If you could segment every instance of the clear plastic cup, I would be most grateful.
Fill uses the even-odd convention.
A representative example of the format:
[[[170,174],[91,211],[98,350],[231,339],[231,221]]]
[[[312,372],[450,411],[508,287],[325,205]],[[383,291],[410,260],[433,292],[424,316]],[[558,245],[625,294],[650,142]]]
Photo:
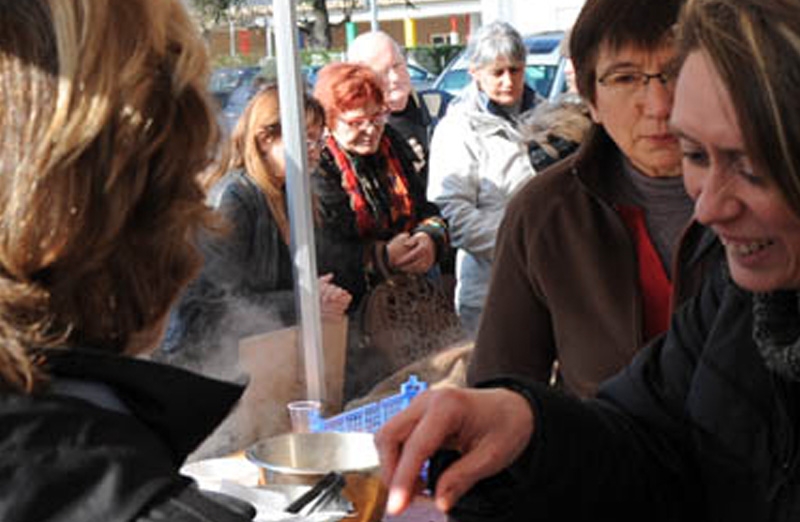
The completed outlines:
[[[314,400],[301,400],[289,402],[287,406],[289,411],[292,432],[297,433],[307,433],[311,432],[311,428],[314,421],[320,419],[321,415],[321,405],[320,401]]]

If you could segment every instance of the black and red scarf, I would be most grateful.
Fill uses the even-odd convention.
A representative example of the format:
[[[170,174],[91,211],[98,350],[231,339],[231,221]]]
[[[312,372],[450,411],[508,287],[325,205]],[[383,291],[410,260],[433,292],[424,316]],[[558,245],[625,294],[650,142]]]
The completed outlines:
[[[356,216],[356,226],[361,237],[373,236],[383,231],[390,230],[394,232],[409,231],[415,226],[415,208],[409,189],[409,182],[403,171],[402,164],[393,147],[389,138],[384,134],[381,138],[378,151],[370,156],[351,156],[344,151],[332,136],[327,137],[326,144],[341,174],[341,185],[348,196],[350,205]]]

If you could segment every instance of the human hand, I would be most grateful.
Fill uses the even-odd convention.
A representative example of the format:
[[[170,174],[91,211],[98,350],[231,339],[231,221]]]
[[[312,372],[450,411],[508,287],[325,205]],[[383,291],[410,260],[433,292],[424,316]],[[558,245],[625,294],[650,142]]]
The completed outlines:
[[[443,472],[437,483],[435,503],[438,509],[446,513],[463,494],[478,481],[499,472],[514,462],[528,445],[534,429],[533,413],[526,399],[518,393],[504,389],[475,390],[451,388],[425,392],[415,399],[408,407],[389,420],[377,434],[375,439],[382,467],[382,479],[389,489],[387,512],[391,515],[399,514],[408,506],[415,491],[414,487],[424,462],[440,448],[455,449],[463,455]]]
[[[352,295],[346,290],[332,283],[333,277],[332,272],[319,277],[318,282],[320,302],[320,309],[322,317],[340,317],[344,315],[352,299]]]
[[[398,261],[410,250],[411,246],[410,242],[411,238],[410,234],[406,232],[401,232],[393,237],[391,240],[386,243],[386,255],[389,266],[392,269],[399,269],[398,265]]]
[[[412,273],[426,273],[433,265],[436,258],[436,248],[433,240],[426,232],[417,232],[406,241],[406,251],[397,259],[393,262],[393,266],[400,271]]]

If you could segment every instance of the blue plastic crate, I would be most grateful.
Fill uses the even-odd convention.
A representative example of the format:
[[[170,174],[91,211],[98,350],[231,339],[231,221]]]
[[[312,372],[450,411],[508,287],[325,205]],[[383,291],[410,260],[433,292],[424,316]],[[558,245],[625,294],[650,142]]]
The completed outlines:
[[[352,410],[346,411],[333,417],[312,419],[311,432],[361,432],[376,433],[390,418],[404,409],[409,405],[412,399],[427,388],[427,382],[419,381],[416,375],[410,375],[409,379],[400,386],[400,393]]]

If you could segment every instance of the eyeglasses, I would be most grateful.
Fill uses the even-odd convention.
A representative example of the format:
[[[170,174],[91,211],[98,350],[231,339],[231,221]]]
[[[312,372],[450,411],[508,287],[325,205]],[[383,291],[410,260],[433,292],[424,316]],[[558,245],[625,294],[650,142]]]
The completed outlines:
[[[671,68],[660,72],[651,74],[640,71],[610,71],[599,78],[596,82],[611,90],[628,94],[635,94],[643,91],[649,83],[651,79],[657,79],[665,89],[669,90],[670,92],[674,90],[677,77],[677,71]]]
[[[368,128],[377,128],[383,126],[386,122],[388,114],[388,110],[385,110],[372,116],[366,117],[368,116],[349,119],[338,117],[339,121],[346,125],[351,131],[364,131]]]
[[[308,151],[320,151],[324,148],[325,144],[325,137],[326,136],[322,135],[315,139],[309,138],[308,137],[306,141]]]

